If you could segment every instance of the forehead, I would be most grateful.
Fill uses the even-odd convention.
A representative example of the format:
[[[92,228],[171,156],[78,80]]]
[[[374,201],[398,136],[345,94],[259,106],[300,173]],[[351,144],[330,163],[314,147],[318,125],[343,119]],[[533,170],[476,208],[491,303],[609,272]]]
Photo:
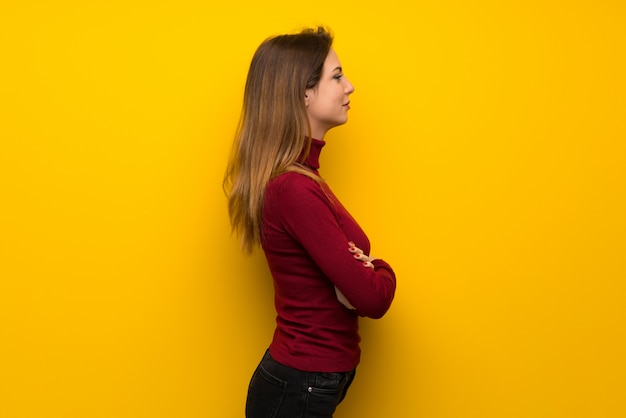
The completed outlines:
[[[334,49],[330,49],[330,50],[325,60],[324,65],[324,70],[325,72],[330,71],[334,71],[337,67],[341,67],[341,65],[338,57]]]

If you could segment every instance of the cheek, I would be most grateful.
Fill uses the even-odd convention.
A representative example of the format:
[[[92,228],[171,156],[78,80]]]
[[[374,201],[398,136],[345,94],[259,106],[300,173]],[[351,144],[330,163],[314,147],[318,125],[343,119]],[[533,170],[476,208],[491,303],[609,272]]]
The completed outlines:
[[[338,104],[342,104],[343,98],[343,94],[342,94],[338,91],[335,89],[331,91],[328,91],[328,93],[325,97],[324,103],[324,107],[329,110],[336,108]]]

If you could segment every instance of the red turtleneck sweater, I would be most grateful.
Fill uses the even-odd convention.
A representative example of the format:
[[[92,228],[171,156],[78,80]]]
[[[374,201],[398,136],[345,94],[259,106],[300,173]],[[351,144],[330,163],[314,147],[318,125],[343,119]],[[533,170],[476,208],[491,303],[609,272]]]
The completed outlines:
[[[369,255],[370,245],[367,236],[334,195],[325,183],[320,184],[301,174],[289,172],[272,179],[266,189],[263,213],[262,244],[274,282],[277,327],[270,348],[271,355],[277,362],[299,370],[321,372],[342,372],[354,369],[360,360],[358,316],[380,318],[386,313],[393,299],[396,285],[395,274],[387,263],[379,259],[373,262],[375,269],[364,267],[348,250],[350,240]],[[326,142],[314,139],[305,164],[317,173],[320,153]],[[338,301],[335,291],[335,285],[357,310],[349,310]]]

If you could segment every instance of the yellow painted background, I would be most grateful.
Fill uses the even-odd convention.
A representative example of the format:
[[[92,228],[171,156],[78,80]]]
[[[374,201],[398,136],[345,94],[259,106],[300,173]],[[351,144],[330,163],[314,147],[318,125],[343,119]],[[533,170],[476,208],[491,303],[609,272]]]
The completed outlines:
[[[3,1],[0,7],[0,418],[114,417],[242,417],[248,380],[271,337],[274,317],[270,279],[261,254],[243,258],[229,230],[221,180],[239,111],[247,66],[254,50],[266,36],[321,22],[336,33],[336,49],[355,88],[349,124],[329,133],[321,172],[371,237],[374,253],[393,264],[399,279],[397,297],[388,315],[379,321],[362,320],[363,356],[356,381],[336,417],[518,418],[626,417],[626,64],[626,9],[622,1],[385,1],[375,5],[353,0],[308,2],[96,1]]]

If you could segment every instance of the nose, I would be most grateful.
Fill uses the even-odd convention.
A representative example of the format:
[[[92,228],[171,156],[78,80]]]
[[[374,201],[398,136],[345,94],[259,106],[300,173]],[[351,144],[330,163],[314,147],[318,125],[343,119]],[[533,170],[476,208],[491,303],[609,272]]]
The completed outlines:
[[[347,95],[349,95],[353,93],[355,89],[351,82],[346,78],[344,76],[343,80],[345,81],[345,90],[344,90]]]

